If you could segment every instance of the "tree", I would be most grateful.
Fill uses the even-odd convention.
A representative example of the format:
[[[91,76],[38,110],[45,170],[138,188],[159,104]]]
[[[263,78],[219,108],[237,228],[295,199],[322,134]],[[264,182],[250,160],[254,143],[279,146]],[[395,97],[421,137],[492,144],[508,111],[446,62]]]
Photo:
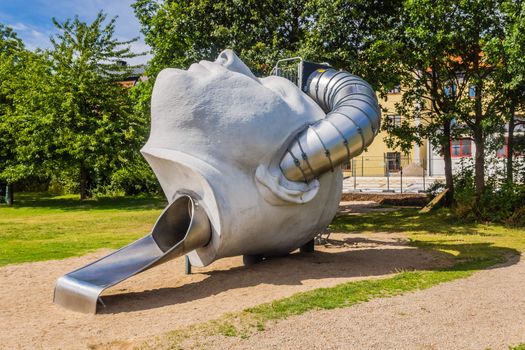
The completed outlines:
[[[445,163],[446,186],[449,190],[448,203],[452,202],[454,193],[450,143],[451,139],[458,136],[472,137],[476,146],[475,161],[475,186],[478,196],[483,192],[485,184],[485,153],[486,137],[497,129],[500,119],[496,112],[499,90],[492,88],[488,94],[488,87],[494,68],[485,59],[483,49],[486,42],[503,34],[503,20],[500,14],[500,1],[495,0],[459,1],[441,0],[437,1],[423,0],[409,0],[404,3],[402,24],[386,37],[386,45],[392,48],[392,65],[400,64],[404,73],[401,80],[404,91],[402,102],[398,107],[399,112],[408,121],[399,127],[386,123],[385,127],[392,135],[390,141],[406,147],[412,142],[421,142],[422,138],[427,138],[440,147]]]
[[[290,57],[298,51],[305,31],[303,10],[306,0],[235,1],[223,0],[216,1],[208,0],[189,1],[185,0],[167,0],[160,2],[153,0],[137,0],[133,5],[137,17],[141,23],[146,43],[151,46],[154,57],[150,63],[149,76],[154,77],[159,70],[168,67],[187,68],[190,64],[203,59],[214,60],[220,52],[226,48],[232,49],[257,72],[268,74],[277,59]]]
[[[519,124],[524,125],[525,121],[516,119],[516,111],[525,108],[525,3],[518,1],[506,1],[502,7],[502,14],[506,20],[505,23],[504,35],[500,37],[495,37],[488,41],[484,49],[487,54],[487,60],[496,68],[492,75],[494,86],[501,90],[500,99],[498,106],[501,113],[506,116],[508,133],[507,144],[506,182],[513,183],[515,143],[514,131]]]
[[[318,62],[327,62],[337,69],[343,69],[359,75],[373,85],[375,89],[383,92],[392,89],[399,81],[399,74],[396,70],[397,66],[393,66],[384,64],[390,56],[390,47],[384,44],[385,33],[392,32],[398,27],[402,8],[402,0],[377,0],[373,1],[365,0],[309,0],[307,4],[304,15],[308,20],[303,23],[306,29],[304,41],[301,45],[300,53],[304,58]]]
[[[24,48],[23,42],[21,41],[13,30],[13,29],[0,23],[0,53],[5,54],[13,54],[22,51]]]
[[[12,111],[14,102],[12,96],[13,92],[12,88],[12,84],[20,69],[20,61],[25,49],[23,44],[12,29],[0,23],[0,180],[7,183],[6,190],[6,201],[9,205],[13,205],[13,184],[18,178],[9,174],[9,170],[15,161],[13,147],[15,140],[15,136],[8,126],[7,119],[7,115]]]
[[[74,166],[78,171],[81,201],[86,198],[98,179],[108,177],[110,173],[123,165],[133,156],[130,152],[135,152],[143,141],[144,121],[133,113],[128,91],[118,83],[134,67],[121,64],[123,60],[137,56],[128,45],[138,39],[120,41],[114,38],[115,18],[111,19],[105,25],[106,15],[100,12],[91,24],[80,21],[78,17],[61,22],[52,19],[60,33],[51,39],[52,49],[50,53],[53,73],[49,81],[54,93],[47,102],[52,112],[52,126],[54,135],[49,141],[53,149],[51,159],[64,169]]]

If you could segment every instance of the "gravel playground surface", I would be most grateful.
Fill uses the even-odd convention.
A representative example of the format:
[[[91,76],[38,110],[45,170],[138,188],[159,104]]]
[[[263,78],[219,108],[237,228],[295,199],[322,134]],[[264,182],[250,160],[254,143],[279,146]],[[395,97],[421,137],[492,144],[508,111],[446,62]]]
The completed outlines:
[[[53,304],[52,299],[54,283],[59,276],[108,253],[104,251],[70,259],[13,265],[0,268],[0,349],[84,349],[109,342],[121,349],[129,348],[147,339],[184,326],[214,319],[228,312],[240,311],[246,308],[316,288],[332,286],[353,280],[385,277],[400,269],[427,269],[448,263],[442,256],[407,246],[403,236],[395,234],[354,235],[333,233],[330,238],[334,244],[328,247],[318,247],[316,253],[294,254],[284,258],[270,260],[245,268],[240,257],[222,259],[205,268],[195,268],[193,275],[185,276],[182,257],[138,275],[111,289],[102,297],[107,307],[95,316],[71,312]]]

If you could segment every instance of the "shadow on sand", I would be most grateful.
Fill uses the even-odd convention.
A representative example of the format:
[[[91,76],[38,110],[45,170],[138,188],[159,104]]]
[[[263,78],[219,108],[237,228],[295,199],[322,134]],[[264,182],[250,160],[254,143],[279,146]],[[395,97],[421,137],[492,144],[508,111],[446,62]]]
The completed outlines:
[[[189,302],[208,297],[230,290],[255,286],[260,284],[281,285],[300,285],[306,280],[336,278],[369,278],[380,277],[397,271],[432,270],[463,270],[483,268],[505,261],[510,265],[519,262],[519,253],[512,249],[497,247],[485,243],[475,244],[446,244],[427,242],[422,249],[407,246],[404,241],[384,241],[359,237],[350,237],[342,240],[331,239],[329,243],[334,246],[348,246],[356,248],[343,251],[336,249],[333,253],[328,250],[311,253],[295,253],[285,257],[268,259],[256,265],[231,267],[231,269],[200,272],[207,277],[201,281],[188,283],[179,287],[168,287],[124,294],[103,296],[106,308],[100,308],[101,314],[113,314],[158,308],[169,305]],[[439,249],[457,252],[453,254],[440,251]],[[475,257],[472,252],[477,252]]]

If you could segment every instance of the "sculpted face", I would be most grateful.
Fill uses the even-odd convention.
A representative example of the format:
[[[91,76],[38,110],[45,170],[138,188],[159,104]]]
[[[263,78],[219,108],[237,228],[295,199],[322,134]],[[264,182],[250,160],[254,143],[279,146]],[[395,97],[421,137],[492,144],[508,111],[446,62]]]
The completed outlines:
[[[288,181],[280,172],[279,161],[293,137],[306,126],[324,117],[324,113],[320,107],[288,80],[277,77],[257,78],[232,51],[227,50],[220,54],[215,62],[203,61],[190,67],[187,71],[176,69],[164,69],[157,78],[152,97],[152,115],[150,139],[141,151],[154,170],[169,201],[173,201],[179,194],[190,194],[205,208],[213,229],[211,243],[190,254],[192,264],[198,266],[206,265],[220,257],[244,254],[284,254],[305,243],[326,226],[335,214],[341,190],[341,172],[328,173],[308,184]]]

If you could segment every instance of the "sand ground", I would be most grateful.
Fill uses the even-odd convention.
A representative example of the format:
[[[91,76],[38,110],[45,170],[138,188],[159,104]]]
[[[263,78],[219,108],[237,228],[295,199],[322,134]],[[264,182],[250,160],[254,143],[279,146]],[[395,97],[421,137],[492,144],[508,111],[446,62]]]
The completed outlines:
[[[54,282],[60,276],[108,253],[104,251],[70,259],[13,265],[0,268],[0,349],[85,349],[97,344],[121,340],[123,347],[183,326],[213,319],[227,312],[239,311],[249,307],[311,289],[331,286],[352,280],[385,277],[399,269],[426,269],[446,263],[443,257],[407,246],[403,237],[395,234],[376,234],[371,236],[331,234],[332,246],[319,248],[315,253],[293,254],[285,258],[273,259],[245,268],[240,257],[222,259],[205,268],[194,269],[194,273],[188,276],[183,273],[183,258],[177,259],[136,276],[108,290],[103,299],[107,307],[95,316],[70,312],[52,303]]]

